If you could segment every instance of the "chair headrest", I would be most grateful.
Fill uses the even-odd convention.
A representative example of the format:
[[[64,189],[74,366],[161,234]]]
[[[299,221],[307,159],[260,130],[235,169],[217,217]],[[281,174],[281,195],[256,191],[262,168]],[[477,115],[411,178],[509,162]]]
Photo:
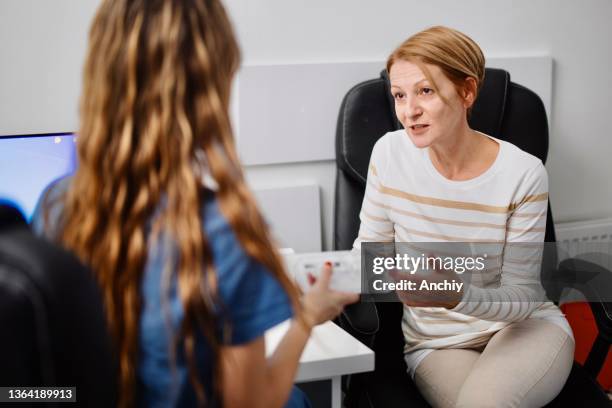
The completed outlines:
[[[398,123],[394,110],[394,105],[390,97],[388,81],[383,76],[357,84],[347,92],[343,100],[338,118],[336,141],[336,161],[338,166],[349,176],[360,184],[365,185],[369,160],[372,149],[377,140],[387,132],[397,130]]]
[[[23,215],[19,209],[12,203],[4,200],[0,200],[0,230],[8,228],[12,228],[16,226],[26,226],[27,224],[25,219]]]
[[[403,128],[403,126],[395,114],[395,101],[391,89],[390,80],[387,69],[383,69],[380,73],[380,79],[384,80],[385,92],[387,99],[388,105],[391,110],[393,119],[394,126],[394,130],[398,130]]]
[[[471,113],[469,120],[470,127],[477,130],[494,137],[500,138],[503,118],[506,111],[506,105],[510,80],[510,75],[506,70],[491,68],[486,68],[484,81]]]

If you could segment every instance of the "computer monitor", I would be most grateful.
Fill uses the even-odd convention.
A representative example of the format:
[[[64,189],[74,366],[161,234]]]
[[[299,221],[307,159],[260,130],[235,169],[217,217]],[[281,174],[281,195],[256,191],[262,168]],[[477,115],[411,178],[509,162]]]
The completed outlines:
[[[47,134],[0,136],[0,200],[8,201],[16,205],[24,214],[27,220],[30,221],[37,202],[45,187],[55,180],[74,171],[77,165],[76,146],[75,147],[76,137],[73,133],[51,133]]]

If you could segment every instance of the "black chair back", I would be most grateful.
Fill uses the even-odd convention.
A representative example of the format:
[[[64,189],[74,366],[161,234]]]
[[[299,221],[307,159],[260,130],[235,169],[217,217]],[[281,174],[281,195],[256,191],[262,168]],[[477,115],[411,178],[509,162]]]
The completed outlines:
[[[90,271],[81,265],[74,256],[36,236],[31,232],[19,211],[9,205],[0,205],[0,325],[2,332],[0,339],[0,385],[37,387],[60,386],[76,387],[77,405],[91,407],[112,407],[116,405],[116,366],[104,314],[101,295]]]

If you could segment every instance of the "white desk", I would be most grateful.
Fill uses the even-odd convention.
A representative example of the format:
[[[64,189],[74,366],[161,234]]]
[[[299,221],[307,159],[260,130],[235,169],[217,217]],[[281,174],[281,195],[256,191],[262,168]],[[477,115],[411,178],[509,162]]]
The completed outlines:
[[[328,322],[314,328],[310,338],[302,354],[295,382],[302,382],[331,379],[332,385],[332,408],[341,408],[341,376],[350,374],[370,371],[374,370],[374,352],[332,322]],[[270,356],[277,346],[284,334],[288,329],[290,321],[286,321],[267,331],[265,335],[266,343],[266,355]]]

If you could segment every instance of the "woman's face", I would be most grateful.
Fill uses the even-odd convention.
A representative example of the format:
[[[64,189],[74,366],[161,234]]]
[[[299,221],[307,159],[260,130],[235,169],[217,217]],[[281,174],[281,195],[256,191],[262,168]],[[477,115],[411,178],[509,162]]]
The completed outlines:
[[[433,86],[416,63],[398,59],[391,67],[389,72],[391,87],[391,92],[394,98],[396,114],[415,146],[419,148],[424,148],[436,143],[449,143],[467,123],[466,117],[467,103],[459,94],[453,82],[449,80],[438,66],[428,64],[424,64],[438,88],[438,92],[434,91]],[[447,102],[440,97],[442,94]]]

